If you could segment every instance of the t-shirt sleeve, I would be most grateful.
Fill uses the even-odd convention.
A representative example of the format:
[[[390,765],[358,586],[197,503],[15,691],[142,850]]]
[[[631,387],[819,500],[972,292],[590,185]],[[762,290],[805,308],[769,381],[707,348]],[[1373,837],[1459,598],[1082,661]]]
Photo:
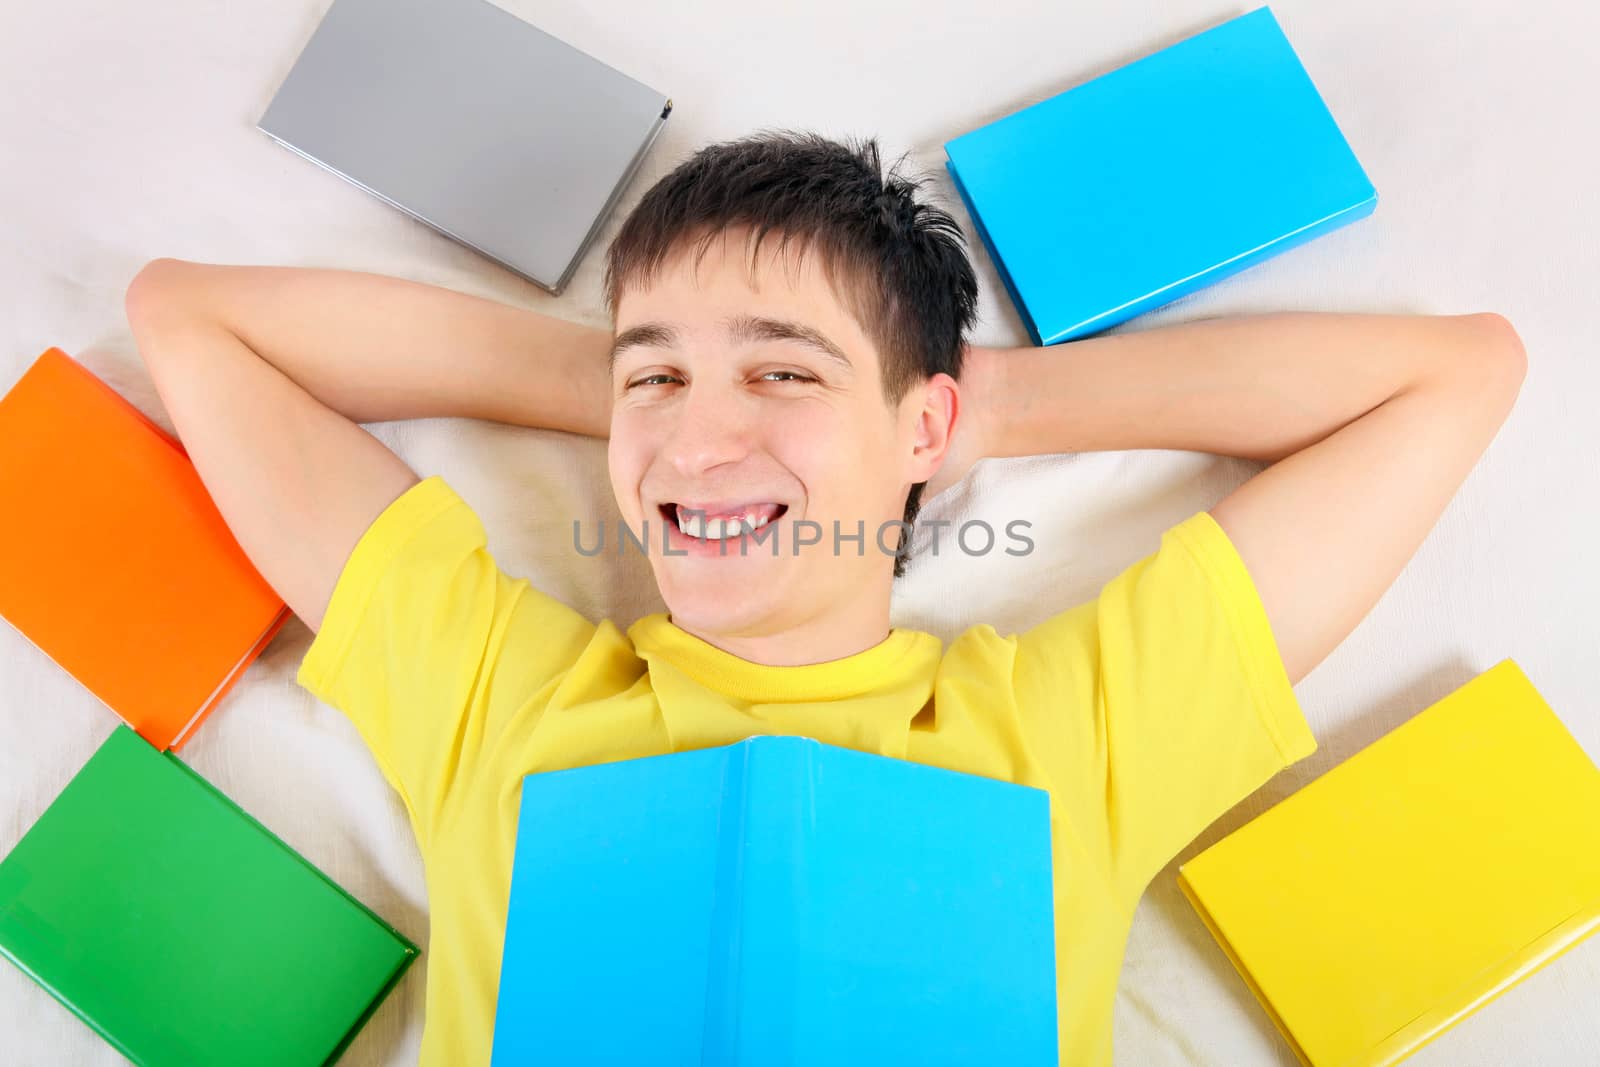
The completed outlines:
[[[1317,746],[1300,709],[1255,584],[1227,535],[1208,512],[1202,510],[1165,532],[1158,549],[1108,582],[1096,600],[1068,610],[1017,636],[1013,678],[1019,709],[1032,726],[1037,750],[1086,849],[1103,864],[1115,894],[1130,912],[1151,879],[1211,822],[1285,766],[1312,753]]]
[[[487,550],[487,535],[479,518],[442,478],[434,476],[411,486],[376,518],[354,547],[337,580],[322,625],[299,667],[297,682],[353,721],[386,777],[405,802],[419,843],[427,844],[453,790],[539,694],[578,659],[597,627],[567,606],[502,571]]]

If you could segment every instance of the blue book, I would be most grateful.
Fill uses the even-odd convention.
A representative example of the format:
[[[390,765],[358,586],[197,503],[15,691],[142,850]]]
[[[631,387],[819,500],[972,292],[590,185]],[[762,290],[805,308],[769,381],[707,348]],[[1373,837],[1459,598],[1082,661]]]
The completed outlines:
[[[1378,195],[1268,7],[1261,7],[946,143],[947,168],[1035,345],[1053,344],[1097,333],[1373,212]]]
[[[492,1064],[599,1063],[798,1065],[1003,1063],[1013,1065],[1055,1064],[1058,1049],[1048,794],[1041,790],[784,736],[759,736],[729,746],[529,775],[523,787],[494,1033]]]

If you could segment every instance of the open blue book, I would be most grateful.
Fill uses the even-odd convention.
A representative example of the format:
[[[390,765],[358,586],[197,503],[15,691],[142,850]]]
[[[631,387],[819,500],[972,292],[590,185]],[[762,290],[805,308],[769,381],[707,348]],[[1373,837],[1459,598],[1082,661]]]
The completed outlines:
[[[1378,195],[1268,7],[1261,7],[946,143],[947,168],[1034,343],[1043,346],[1097,333],[1373,212]]]
[[[531,775],[524,780],[494,1034],[493,1063],[817,1064],[944,1063],[1055,1064],[1058,1050],[1048,794],[1041,790],[784,736],[761,736],[723,747]]]

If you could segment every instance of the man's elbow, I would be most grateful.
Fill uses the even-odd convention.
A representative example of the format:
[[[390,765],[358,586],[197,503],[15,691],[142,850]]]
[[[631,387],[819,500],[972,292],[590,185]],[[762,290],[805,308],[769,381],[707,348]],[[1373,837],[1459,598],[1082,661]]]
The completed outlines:
[[[194,264],[174,258],[162,257],[150,261],[136,273],[125,291],[124,307],[128,322],[136,336],[158,327],[179,321],[186,313],[183,302],[183,290]]]
[[[1482,312],[1468,316],[1477,332],[1472,351],[1473,358],[1469,361],[1474,377],[1484,388],[1501,390],[1513,400],[1519,392],[1526,376],[1528,361],[1526,349],[1519,333],[1504,315],[1494,312]]]

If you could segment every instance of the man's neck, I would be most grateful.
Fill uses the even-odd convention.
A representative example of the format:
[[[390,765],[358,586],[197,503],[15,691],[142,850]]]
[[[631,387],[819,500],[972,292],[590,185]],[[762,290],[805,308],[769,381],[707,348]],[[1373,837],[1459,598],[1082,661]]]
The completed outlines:
[[[886,596],[875,611],[864,608],[833,612],[773,633],[751,634],[729,634],[706,632],[679,624],[684,631],[715,647],[750,662],[771,666],[798,666],[839,660],[868,650],[883,642],[890,634],[888,602]]]

